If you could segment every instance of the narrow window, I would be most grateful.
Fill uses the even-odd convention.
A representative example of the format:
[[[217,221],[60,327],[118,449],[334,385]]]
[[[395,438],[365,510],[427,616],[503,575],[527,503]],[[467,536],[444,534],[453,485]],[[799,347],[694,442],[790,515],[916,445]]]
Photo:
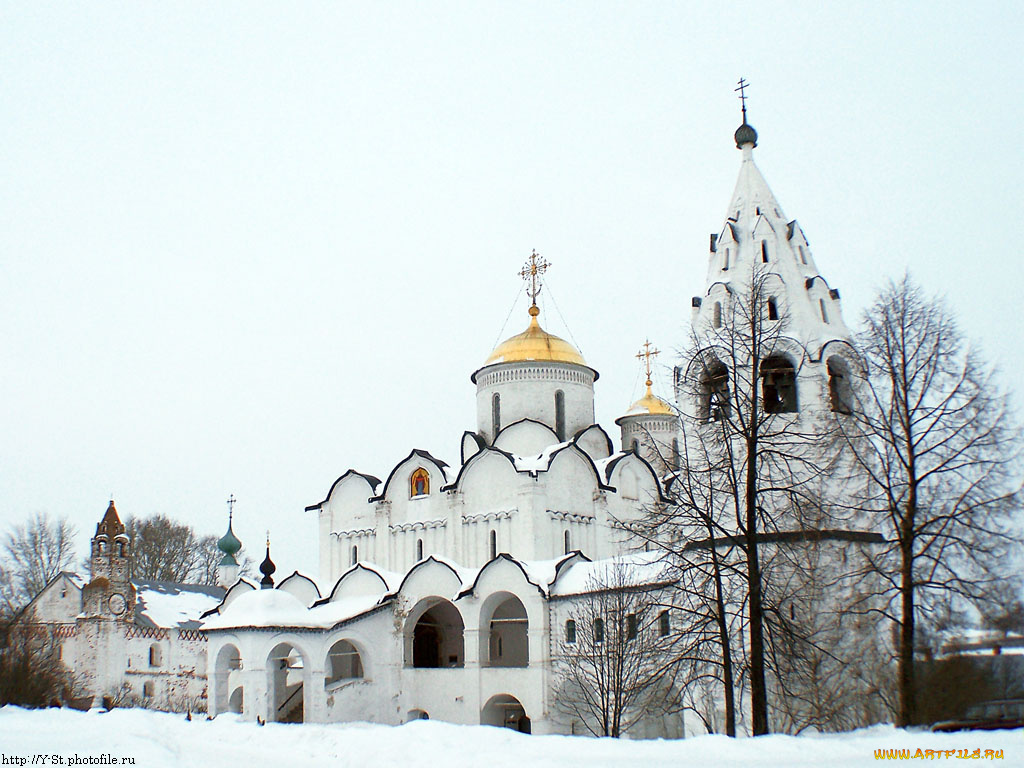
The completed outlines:
[[[634,452],[638,452],[638,446],[639,448],[638,440],[633,438],[631,446],[631,450]]]
[[[358,561],[358,546],[353,545],[351,549],[351,565],[355,565]]]
[[[566,642],[573,645],[576,641],[576,623],[573,619],[569,619],[566,623],[565,631],[566,637]]]
[[[161,650],[159,645],[153,643],[149,650],[149,665],[152,667],[159,667],[161,664]]]
[[[417,539],[416,548],[416,557],[417,561],[422,560],[423,558],[423,543],[422,539]]]
[[[154,694],[154,682],[148,681],[143,684],[143,698],[152,698]]]
[[[120,557],[124,557],[125,555],[125,546],[124,542],[119,542],[118,545],[118,553]]]
[[[492,397],[492,440],[496,438],[501,426],[500,405],[500,397],[499,393],[494,393]]]
[[[497,542],[496,531],[492,530],[490,532],[490,558],[493,559],[497,556]]]
[[[566,433],[565,426],[565,412],[564,393],[561,389],[555,392],[555,423],[557,439],[561,442],[564,442]]]
[[[724,271],[728,270],[730,266],[730,257],[731,253],[729,248],[726,248],[724,253],[722,269]]]
[[[761,243],[761,247],[762,259],[763,263],[769,263],[768,249],[766,241],[762,240]]]
[[[602,618],[596,618],[593,623],[594,637],[595,643],[603,643],[604,639],[604,623]]]
[[[626,641],[635,639],[637,637],[638,627],[637,616],[634,614],[628,614],[626,617]]]
[[[717,329],[721,327],[722,313],[722,307],[721,302],[716,302],[714,306],[713,321],[713,327]]]
[[[804,248],[802,245],[799,245],[798,248],[801,260],[804,265],[808,264]]]
[[[571,550],[570,533],[567,529],[564,533],[564,553],[567,554],[572,551]]]
[[[797,397],[795,373],[793,365],[786,358],[779,356],[771,356],[762,361],[760,368],[762,377],[762,391],[764,410],[768,413],[785,413],[797,411]]]
[[[791,620],[795,620],[795,605],[791,602],[789,608],[790,616]]]
[[[670,619],[668,610],[663,610],[659,616],[659,636],[664,637],[668,636],[670,632]]]
[[[768,320],[778,320],[778,311],[776,301],[774,298],[770,298],[767,300],[768,316]]]
[[[829,322],[828,316],[824,299],[819,299],[820,308],[822,319],[825,324],[828,324]]]

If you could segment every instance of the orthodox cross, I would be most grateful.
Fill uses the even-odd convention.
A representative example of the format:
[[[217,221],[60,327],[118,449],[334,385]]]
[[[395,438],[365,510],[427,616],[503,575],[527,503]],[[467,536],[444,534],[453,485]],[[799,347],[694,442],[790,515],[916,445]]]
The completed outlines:
[[[232,519],[233,515],[233,507],[236,502],[235,498],[232,493],[227,501],[229,508],[229,524]]]
[[[536,299],[541,291],[541,277],[551,265],[541,256],[534,249],[529,259],[525,264],[519,274],[524,280],[529,280],[530,285],[527,289],[527,293],[531,297],[532,307],[536,307]]]
[[[742,106],[743,123],[746,124],[747,120],[745,100],[746,100],[745,89],[749,84],[742,76],[738,82],[739,87],[733,90],[740,93],[741,104]]]
[[[636,356],[639,359],[643,359],[645,367],[646,377],[646,387],[652,386],[651,374],[652,372],[652,358],[660,354],[660,351],[652,347],[649,340],[645,340],[643,347]]]

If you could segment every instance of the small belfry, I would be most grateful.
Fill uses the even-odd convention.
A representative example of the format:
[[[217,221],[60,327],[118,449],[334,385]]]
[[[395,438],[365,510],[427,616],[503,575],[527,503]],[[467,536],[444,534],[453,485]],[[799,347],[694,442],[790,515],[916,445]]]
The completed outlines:
[[[131,541],[117,511],[112,497],[107,508],[97,527],[95,536],[91,539],[90,581],[83,589],[83,606],[85,615],[100,618],[130,620],[135,602],[135,589],[131,582]]]

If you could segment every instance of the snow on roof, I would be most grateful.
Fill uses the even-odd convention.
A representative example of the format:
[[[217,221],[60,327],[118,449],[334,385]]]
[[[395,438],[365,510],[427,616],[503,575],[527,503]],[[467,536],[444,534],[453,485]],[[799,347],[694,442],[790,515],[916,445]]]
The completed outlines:
[[[610,482],[609,467],[617,461],[627,455],[627,452],[618,451],[605,458],[594,461],[600,476],[604,482]]]
[[[545,596],[550,595],[550,588],[559,573],[559,564],[578,556],[575,551],[552,560],[532,561],[518,561],[523,568],[529,581],[537,585]]]
[[[533,456],[524,456],[512,455],[513,462],[516,470],[522,472],[527,471],[531,472],[546,471],[549,467],[551,459],[556,452],[572,444],[572,440],[547,446],[540,454]]]
[[[626,588],[660,584],[673,579],[672,566],[662,560],[660,553],[641,552],[593,562],[586,561],[578,562],[563,570],[551,588],[550,594],[556,596],[580,594],[618,587]]]
[[[204,630],[231,629],[249,627],[297,627],[327,629],[342,621],[352,618],[371,610],[379,604],[379,597],[374,595],[353,596],[321,604],[308,609],[295,597],[289,593],[278,589],[263,589],[250,592],[238,597],[219,615],[213,616],[202,625]]]
[[[367,570],[372,571],[383,579],[389,592],[397,590],[402,581],[404,574],[384,569],[374,562],[361,560],[356,565],[352,567],[341,576],[343,577],[360,566]]]
[[[137,599],[135,610],[135,622],[140,625],[168,628],[196,628],[200,626],[200,617],[206,612],[216,607],[224,597],[225,592],[221,587],[185,584],[163,581],[135,579],[131,582],[136,587]]]

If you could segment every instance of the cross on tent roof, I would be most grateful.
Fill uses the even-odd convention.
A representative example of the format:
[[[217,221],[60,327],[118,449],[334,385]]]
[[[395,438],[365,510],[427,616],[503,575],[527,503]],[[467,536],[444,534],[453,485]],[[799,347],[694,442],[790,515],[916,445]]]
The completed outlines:
[[[740,93],[739,99],[740,98],[742,107],[743,123],[747,123],[746,108],[745,100],[746,101],[745,89],[749,84],[742,76],[738,82],[738,87],[734,90]]]
[[[519,274],[524,280],[528,280],[530,285],[526,290],[532,301],[531,306],[536,307],[536,299],[541,291],[541,277],[551,265],[549,262],[537,253],[535,249],[521,270]]]
[[[646,386],[650,387],[652,384],[651,376],[652,370],[652,358],[660,354],[660,350],[653,348],[649,340],[645,340],[642,348],[635,357],[644,361],[646,376]]]

